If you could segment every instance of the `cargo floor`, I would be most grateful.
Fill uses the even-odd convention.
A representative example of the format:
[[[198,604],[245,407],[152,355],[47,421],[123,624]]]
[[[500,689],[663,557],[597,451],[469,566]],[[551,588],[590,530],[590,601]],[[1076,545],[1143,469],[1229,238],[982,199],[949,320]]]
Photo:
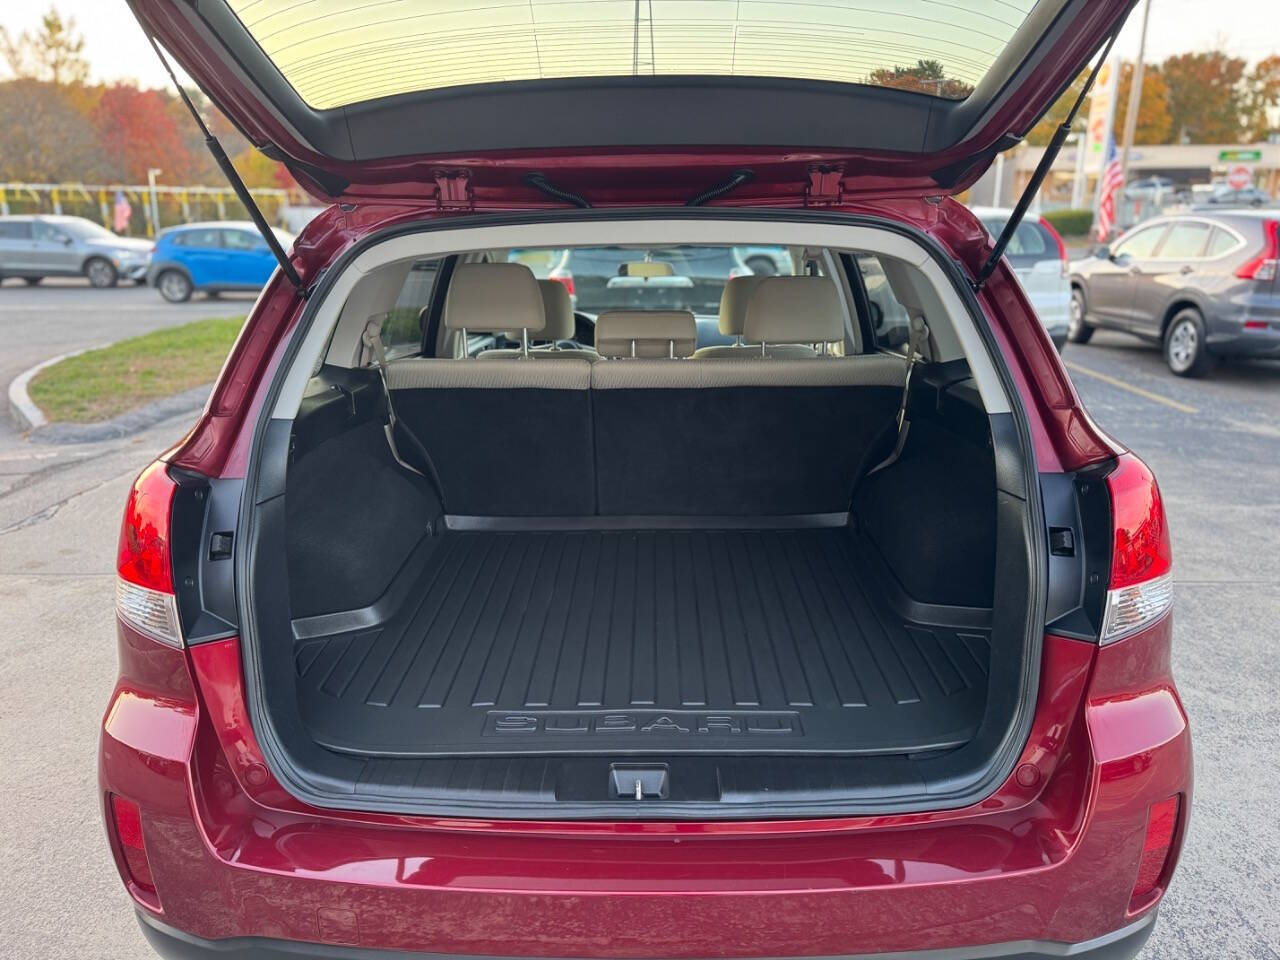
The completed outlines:
[[[886,754],[946,749],[969,741],[983,712],[989,651],[988,631],[904,622],[886,603],[884,586],[868,572],[869,549],[842,527],[794,530],[450,531],[434,538],[397,611],[375,626],[297,641],[295,655],[302,717],[317,742],[331,749],[371,756],[726,754]]]

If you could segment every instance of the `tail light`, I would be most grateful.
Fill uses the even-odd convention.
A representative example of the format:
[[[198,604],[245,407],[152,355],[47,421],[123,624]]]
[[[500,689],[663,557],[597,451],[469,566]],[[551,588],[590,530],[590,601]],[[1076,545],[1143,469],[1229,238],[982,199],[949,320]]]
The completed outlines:
[[[1263,282],[1273,282],[1280,271],[1280,221],[1266,219],[1263,223],[1265,243],[1263,250],[1236,270],[1235,277]]]
[[[576,293],[574,279],[573,275],[567,271],[561,270],[554,270],[549,274],[548,279],[563,285],[570,296],[573,297]]]
[[[112,793],[109,806],[113,830],[118,843],[127,880],[141,898],[158,907],[154,880],[144,844],[140,808],[133,802]]]
[[[1069,276],[1069,263],[1066,246],[1061,236],[1048,220],[1041,218],[1039,224],[1050,236],[1054,241],[1057,247],[1061,268],[1061,273],[1064,278]]]
[[[1149,626],[1165,614],[1172,605],[1172,557],[1169,533],[1161,496],[1154,477],[1145,464],[1131,453],[1119,457],[1118,467],[1107,478],[1112,504],[1114,538],[1110,578],[1100,640],[1109,643]]]
[[[171,506],[176,485],[167,474],[165,464],[157,461],[142,471],[130,491],[123,519],[118,548],[116,592],[116,610],[121,619],[144,635],[173,646],[182,646],[171,568],[169,543]]]
[[[1131,899],[1131,909],[1140,909],[1157,889],[1165,875],[1176,832],[1181,804],[1179,796],[1173,796],[1150,806],[1146,832],[1137,877]]]

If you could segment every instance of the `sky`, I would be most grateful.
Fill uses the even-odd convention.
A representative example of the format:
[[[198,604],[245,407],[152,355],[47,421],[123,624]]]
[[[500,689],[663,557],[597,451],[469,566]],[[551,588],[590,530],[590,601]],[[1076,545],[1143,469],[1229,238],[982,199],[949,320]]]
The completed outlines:
[[[1252,61],[1280,52],[1280,28],[1275,23],[1275,0],[1219,0],[1211,5],[1203,0],[1143,0],[1152,4],[1147,46],[1147,61],[1159,61],[1171,54],[1221,48]],[[124,0],[52,0],[60,14],[73,17],[85,40],[93,81],[134,79],[145,86],[163,86],[167,80]],[[49,8],[47,0],[0,3],[0,23],[12,33],[35,29],[42,13]],[[1141,5],[1132,15],[1116,47],[1122,56],[1131,58],[1137,51]],[[1205,16],[1212,9],[1214,17]]]

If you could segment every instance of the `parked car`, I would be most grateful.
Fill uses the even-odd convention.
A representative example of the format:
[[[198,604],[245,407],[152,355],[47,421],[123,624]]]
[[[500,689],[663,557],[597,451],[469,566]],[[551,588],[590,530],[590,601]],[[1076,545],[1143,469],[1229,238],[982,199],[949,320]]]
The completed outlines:
[[[1069,341],[1086,344],[1097,327],[1117,329],[1162,345],[1166,361],[1174,374],[1199,377],[1211,371],[1217,359],[1236,357],[1280,357],[1280,289],[1276,277],[1280,253],[1275,212],[1239,210],[1175,215],[1152,219],[1133,228],[1112,246],[1105,246],[1071,265],[1072,305]]]
[[[196,425],[141,473],[127,499],[116,561],[118,678],[102,723],[98,794],[113,860],[148,940],[162,956],[366,959],[408,957],[912,957],[1131,960],[1149,937],[1176,867],[1193,800],[1190,731],[1171,672],[1172,561],[1167,518],[1153,473],[1086,416],[1008,261],[991,262],[983,225],[958,202],[1002,144],[1026,134],[1122,24],[1129,0],[1063,4],[1013,27],[964,9],[950,17],[946,49],[966,40],[966,95],[866,85],[896,49],[931,56],[930,35],[889,0],[841,0],[791,12],[780,45],[775,5],[715,4],[654,34],[653,76],[633,75],[632,4],[575,2],[572,16],[493,23],[469,0],[444,19],[355,0],[327,0],[324,25],[219,4],[132,0],[131,9],[243,134],[335,203],[309,224],[258,299]],[[743,343],[697,357],[694,311],[640,301],[597,314],[592,349],[556,349],[573,324],[566,283],[534,274],[544,251],[568,249],[579,302],[653,278],[696,278],[679,251],[756,246],[806,250],[802,276],[727,275],[698,297]],[[699,38],[737,35],[740,76]],[[844,61],[842,48],[873,16],[879,43]],[[493,334],[510,331],[522,345],[492,353]]]
[[[1259,207],[1272,204],[1274,201],[1270,194],[1260,188],[1251,186],[1240,189],[1234,189],[1224,185],[1217,188],[1207,196],[1204,202],[1209,205],[1216,207]]]
[[[1005,255],[1021,281],[1036,312],[1059,352],[1066,342],[1070,317],[1071,289],[1066,248],[1061,237],[1051,223],[1037,215],[1028,213],[1016,229],[1005,251]],[[975,207],[973,211],[994,238],[1000,234],[1013,211],[1005,208]]]
[[[574,308],[594,315],[608,309],[634,308],[691,310],[695,315],[714,316],[718,311],[724,286],[729,277],[752,274],[736,248],[729,246],[704,246],[673,245],[644,249],[613,247],[572,248],[565,251],[562,260],[547,274],[568,286],[574,299]],[[670,267],[670,276],[626,277],[627,264],[645,261]]]
[[[1164,198],[1172,198],[1179,188],[1173,179],[1161,176],[1152,176],[1132,181],[1124,186],[1123,196],[1128,199],[1149,199],[1158,200]]]
[[[269,278],[276,265],[273,255],[251,221],[218,221],[182,225],[165,230],[158,237],[146,279],[167,300],[175,303],[187,301],[197,291],[214,295],[224,292],[260,290]],[[286,250],[294,238],[283,230],[275,230],[276,235]]]
[[[153,247],[152,241],[119,236],[96,223],[83,217],[44,215],[0,217],[0,281],[9,276],[19,277],[33,287],[46,277],[67,276],[85,276],[94,288],[114,287],[121,278],[137,281],[144,280]]]
[[[737,252],[747,267],[753,274],[766,276],[779,275],[790,275],[795,272],[790,250],[783,246],[740,247]]]

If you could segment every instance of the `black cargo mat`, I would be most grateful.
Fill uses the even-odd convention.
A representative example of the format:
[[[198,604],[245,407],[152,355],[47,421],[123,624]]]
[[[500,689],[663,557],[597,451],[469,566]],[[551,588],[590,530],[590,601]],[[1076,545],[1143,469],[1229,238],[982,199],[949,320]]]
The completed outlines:
[[[845,529],[522,532],[448,532],[441,536],[401,610],[379,627],[297,642],[296,659],[302,717],[317,742],[332,749],[372,756],[546,755],[683,753],[864,754],[918,752],[957,746],[970,740],[983,711],[989,650],[987,631],[904,623],[881,598],[882,589],[858,569],[857,543]]]

